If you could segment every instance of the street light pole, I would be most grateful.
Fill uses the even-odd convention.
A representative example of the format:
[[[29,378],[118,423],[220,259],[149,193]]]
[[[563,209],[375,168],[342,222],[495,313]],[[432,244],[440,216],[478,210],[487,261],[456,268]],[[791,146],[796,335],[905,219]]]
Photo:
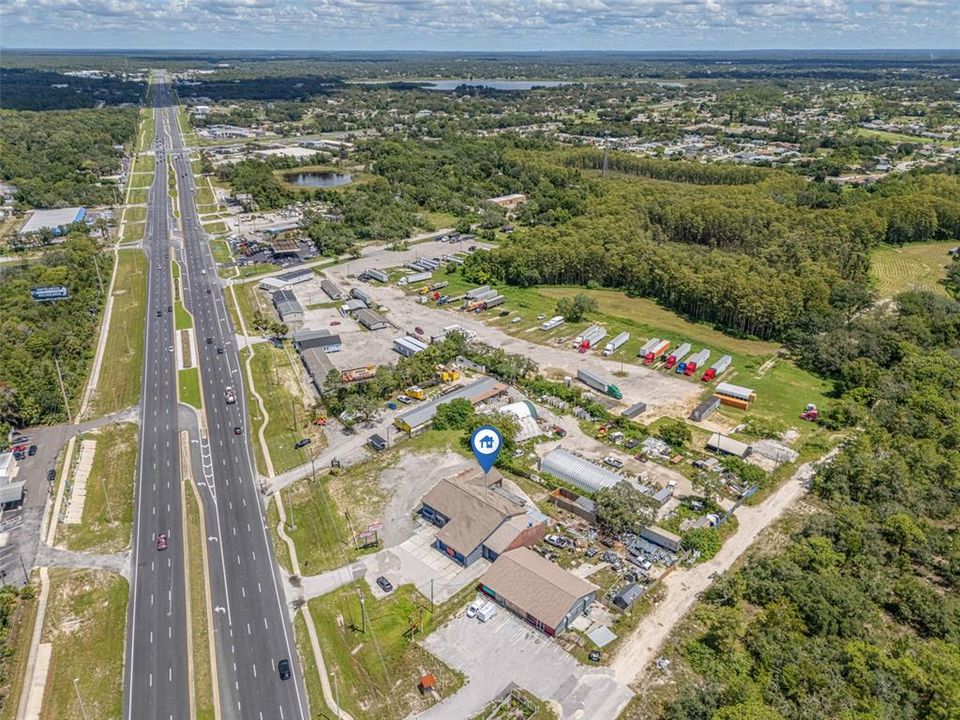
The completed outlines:
[[[78,682],[78,678],[74,678],[73,681],[74,688],[79,702],[82,716],[84,720],[88,720],[81,694],[79,689]]]

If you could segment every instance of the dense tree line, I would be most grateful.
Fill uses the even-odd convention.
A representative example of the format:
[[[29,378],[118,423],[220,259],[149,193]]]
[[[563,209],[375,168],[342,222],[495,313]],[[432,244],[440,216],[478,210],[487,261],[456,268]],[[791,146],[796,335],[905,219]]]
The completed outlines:
[[[804,364],[835,379],[839,397],[824,418],[833,427],[848,427],[852,438],[833,462],[819,471],[812,486],[824,509],[805,520],[784,553],[759,558],[718,582],[706,595],[707,604],[696,615],[701,629],[682,645],[682,653],[700,677],[686,681],[662,715],[673,720],[722,720],[739,717],[797,720],[839,718],[955,719],[960,703],[960,387],[960,302],[931,294],[907,293],[896,298],[896,312],[871,312],[826,333],[807,337],[796,347]]]
[[[0,68],[0,85],[3,89],[0,99],[0,108],[16,110],[64,110],[93,107],[103,105],[137,104],[144,93],[145,83],[128,81],[118,77],[92,78],[61,74],[56,72],[19,68]]]
[[[30,207],[60,207],[72,205],[95,205],[117,203],[117,186],[111,182],[100,181],[100,177],[118,172],[124,152],[123,146],[131,141],[136,131],[139,112],[135,109],[104,108],[63,111],[27,112],[0,110],[0,124],[3,128],[3,142],[0,146],[0,179],[17,186],[17,203]]]
[[[96,330],[104,300],[98,280],[97,268],[104,279],[110,277],[112,256],[101,252],[93,239],[75,231],[63,244],[46,250],[40,259],[26,264],[0,268],[0,411],[0,433],[5,437],[8,428],[64,421],[68,418],[54,363],[59,362],[65,390],[74,412],[92,357]],[[31,288],[51,285],[65,285],[70,297],[54,302],[36,302],[31,295]]]
[[[919,173],[839,195],[795,175],[774,170],[750,185],[727,185],[725,174],[713,175],[709,165],[666,161],[686,183],[617,177],[586,186],[593,195],[584,213],[556,225],[519,229],[495,251],[474,253],[463,267],[467,278],[481,282],[494,281],[523,286],[543,284],[597,285],[624,289],[629,293],[651,297],[694,319],[712,322],[728,330],[764,338],[785,337],[793,330],[814,327],[848,317],[869,303],[869,250],[880,243],[920,242],[960,238],[960,178],[952,175]]]
[[[181,97],[197,97],[208,98],[216,102],[227,100],[245,99],[260,100],[287,100],[306,99],[312,96],[328,94],[343,84],[338,78],[313,75],[275,77],[268,79],[261,77],[227,79],[219,77],[209,77],[175,85],[175,89]]]

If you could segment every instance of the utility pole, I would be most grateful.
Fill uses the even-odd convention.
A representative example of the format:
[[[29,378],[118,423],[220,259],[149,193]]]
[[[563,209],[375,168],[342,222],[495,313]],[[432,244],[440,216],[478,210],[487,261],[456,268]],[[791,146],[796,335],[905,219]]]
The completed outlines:
[[[59,364],[58,357],[54,355],[55,366],[57,371],[60,388],[61,390],[68,420],[71,416],[68,399],[64,384],[63,382],[61,370]]]
[[[358,587],[358,595],[360,604],[361,614],[361,624],[362,622],[361,632],[365,634],[366,630],[365,603],[365,599],[361,591]]]
[[[73,681],[74,688],[79,702],[82,716],[84,720],[88,720],[87,716],[78,684],[78,678],[74,678]]]
[[[104,502],[106,507],[109,521],[112,525],[114,521],[111,508],[110,507],[109,496],[104,478],[102,476],[100,478],[105,498]]]

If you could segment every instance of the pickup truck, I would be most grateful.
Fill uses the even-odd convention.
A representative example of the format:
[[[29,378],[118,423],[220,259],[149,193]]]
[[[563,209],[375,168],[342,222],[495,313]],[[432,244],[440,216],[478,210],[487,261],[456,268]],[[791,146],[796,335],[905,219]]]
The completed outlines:
[[[225,388],[224,393],[225,399],[227,404],[232,404],[236,403],[236,393],[232,387],[229,386]]]

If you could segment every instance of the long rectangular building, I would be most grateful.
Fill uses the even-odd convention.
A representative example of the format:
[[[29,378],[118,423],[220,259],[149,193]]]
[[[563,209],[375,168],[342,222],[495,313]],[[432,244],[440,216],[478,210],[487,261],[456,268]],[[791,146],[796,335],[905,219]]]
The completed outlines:
[[[475,405],[486,400],[506,393],[507,386],[489,377],[484,377],[466,386],[459,388],[450,392],[445,395],[439,396],[399,415],[394,420],[395,426],[404,431],[412,434],[428,428],[435,416],[437,407],[442,404],[458,398],[465,398]]]

